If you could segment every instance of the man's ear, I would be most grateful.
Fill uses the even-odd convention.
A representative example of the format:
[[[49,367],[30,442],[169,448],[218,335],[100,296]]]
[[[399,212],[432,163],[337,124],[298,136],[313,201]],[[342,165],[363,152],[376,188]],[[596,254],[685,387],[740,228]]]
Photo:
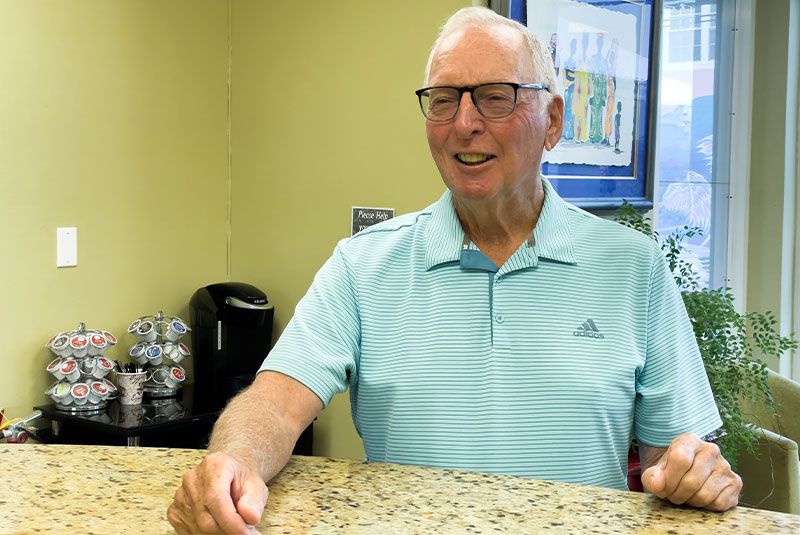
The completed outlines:
[[[547,116],[548,120],[544,143],[545,148],[548,152],[553,149],[561,138],[563,129],[564,107],[564,101],[560,95],[552,95],[547,106]]]

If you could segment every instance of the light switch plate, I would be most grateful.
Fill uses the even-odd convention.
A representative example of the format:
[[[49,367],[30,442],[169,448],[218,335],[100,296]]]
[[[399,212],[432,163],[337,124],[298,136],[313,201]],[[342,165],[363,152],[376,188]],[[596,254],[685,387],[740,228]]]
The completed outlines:
[[[61,227],[57,229],[57,267],[68,267],[77,266],[77,227]]]

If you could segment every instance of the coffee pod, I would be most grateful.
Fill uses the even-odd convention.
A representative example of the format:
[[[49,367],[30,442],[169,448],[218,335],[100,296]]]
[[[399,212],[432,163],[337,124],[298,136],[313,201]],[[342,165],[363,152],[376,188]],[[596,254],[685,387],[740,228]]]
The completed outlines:
[[[70,345],[70,338],[66,334],[62,334],[56,338],[51,346],[51,351],[64,358],[69,357],[72,353],[72,348]]]
[[[73,355],[77,358],[85,357],[88,351],[89,341],[87,337],[82,335],[74,335],[70,340],[70,346],[71,346]]]
[[[157,334],[153,322],[148,320],[140,323],[134,334],[141,340],[147,342],[151,342],[156,340]]]
[[[116,399],[118,392],[116,385],[107,378],[103,378],[102,381],[108,389],[109,393],[107,399]]]
[[[89,403],[93,404],[97,404],[104,400],[104,399],[108,397],[109,391],[106,385],[101,381],[93,381],[90,385],[90,389],[89,393],[88,398]]]
[[[138,328],[142,322],[142,320],[141,319],[137,319],[131,323],[128,328],[128,332],[134,334],[134,336],[137,332]]]
[[[185,371],[181,366],[175,365],[170,368],[168,377],[167,377],[165,385],[170,388],[173,388],[180,385],[186,378]]]
[[[110,347],[117,344],[117,339],[113,334],[108,331],[102,331],[102,334],[106,339]]]
[[[106,338],[101,334],[92,334],[89,338],[88,354],[94,356],[98,355],[104,351],[108,346],[108,342]]]
[[[187,332],[188,328],[181,320],[177,319],[173,319],[168,325],[167,330],[165,335],[168,340],[174,342],[184,336]]]
[[[73,399],[71,392],[71,385],[67,383],[59,382],[51,392],[50,397],[56,403],[63,405],[68,405],[72,403]]]
[[[145,353],[147,346],[144,342],[140,342],[135,345],[131,347],[129,351],[129,355],[133,360],[139,364],[144,364],[147,360]]]
[[[87,403],[89,395],[90,388],[87,384],[83,383],[77,383],[71,386],[71,394],[74,399],[74,403],[77,405],[83,405]]]
[[[172,360],[177,364],[181,362],[185,358],[191,354],[188,348],[185,344],[179,342],[174,346],[175,350],[174,350],[173,354],[169,355]]]
[[[149,345],[145,351],[145,353],[147,360],[152,365],[160,365],[163,361],[163,351],[159,345]]]
[[[96,365],[93,374],[94,377],[99,379],[103,377],[113,370],[114,366],[110,360],[103,356],[101,356],[96,358]]]
[[[163,350],[164,356],[174,360],[176,355],[179,353],[177,347],[176,343],[172,343],[163,345]]]
[[[63,359],[60,357],[55,358],[47,367],[47,371],[54,375],[57,380],[61,380],[65,376],[61,372],[61,366]]]
[[[65,334],[65,333],[62,332],[58,334],[53,336],[45,345],[46,348],[51,349],[53,344],[56,339]]]
[[[62,362],[60,370],[62,374],[69,382],[73,382],[77,381],[80,377],[80,370],[77,362],[73,359],[67,359]]]

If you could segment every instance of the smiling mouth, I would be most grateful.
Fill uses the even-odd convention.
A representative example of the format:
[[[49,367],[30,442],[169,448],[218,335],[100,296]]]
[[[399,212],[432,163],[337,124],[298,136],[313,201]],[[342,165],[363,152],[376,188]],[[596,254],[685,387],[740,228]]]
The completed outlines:
[[[463,164],[473,166],[479,165],[495,157],[493,155],[483,154],[473,154],[459,153],[455,155],[457,160]]]

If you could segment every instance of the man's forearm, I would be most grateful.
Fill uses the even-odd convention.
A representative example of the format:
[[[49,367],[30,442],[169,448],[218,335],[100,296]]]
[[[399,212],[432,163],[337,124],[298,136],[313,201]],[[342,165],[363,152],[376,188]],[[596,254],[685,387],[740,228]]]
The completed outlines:
[[[322,403],[303,386],[288,377],[276,373],[266,372],[258,375],[253,385],[234,398],[223,411],[214,428],[209,445],[210,452],[223,452],[260,473],[266,482],[281,470],[288,460],[299,435],[312,420],[322,407]]]

